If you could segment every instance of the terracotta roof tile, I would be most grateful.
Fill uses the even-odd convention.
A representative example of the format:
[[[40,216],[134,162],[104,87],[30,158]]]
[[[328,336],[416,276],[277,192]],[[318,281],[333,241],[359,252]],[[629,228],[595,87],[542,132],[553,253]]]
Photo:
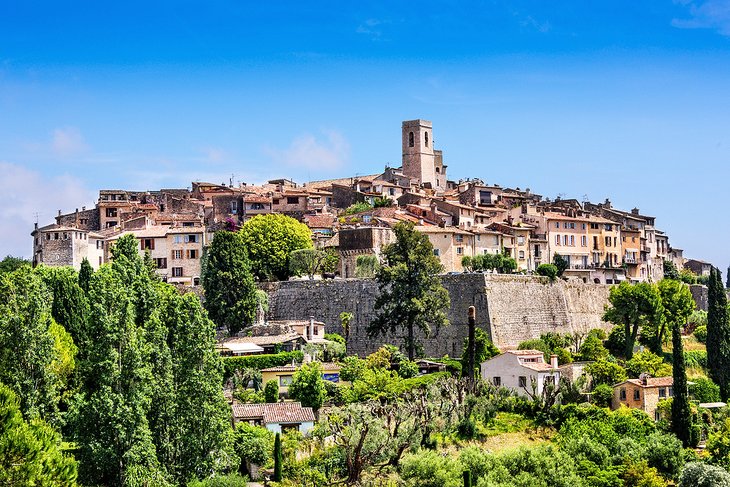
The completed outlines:
[[[232,407],[234,418],[241,420],[254,419],[261,418],[264,424],[277,423],[283,424],[290,423],[314,422],[315,418],[312,408],[306,407],[302,407],[300,402],[286,402],[282,403],[258,404],[234,404]]]

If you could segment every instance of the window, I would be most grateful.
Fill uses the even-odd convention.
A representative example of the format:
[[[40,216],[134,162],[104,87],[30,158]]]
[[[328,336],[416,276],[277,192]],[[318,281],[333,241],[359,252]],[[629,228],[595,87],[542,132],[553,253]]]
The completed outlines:
[[[425,146],[428,147],[429,143],[429,137],[428,132],[426,132],[424,133],[425,137]]]
[[[585,236],[581,236],[581,246],[586,247],[587,245],[587,237],[584,235]]]
[[[518,236],[517,241],[518,245],[523,245],[525,242],[525,237],[523,236]]]
[[[605,224],[605,230],[608,231],[612,231],[613,227],[612,228],[612,224]]]
[[[627,396],[626,394],[626,390],[625,388],[621,388],[620,391],[620,399],[621,401],[625,401]]]
[[[413,132],[409,132],[409,147],[414,147],[414,134]]]
[[[96,243],[96,249],[100,249],[103,248],[103,242],[101,240],[97,240]]]
[[[184,227],[191,227],[195,226],[195,222],[183,222],[182,225]]]
[[[611,245],[611,237],[606,236],[604,239],[605,246],[610,247]]]
[[[189,235],[185,235],[185,243],[198,243],[199,239],[199,236],[196,234],[187,234]]]
[[[187,251],[188,253],[188,258],[191,259],[196,259],[199,257],[197,249],[191,249]]]
[[[59,238],[59,234],[58,232],[54,232],[54,240],[58,240]]]
[[[640,391],[639,389],[635,389],[634,391],[633,398],[635,401],[639,401],[640,399]]]
[[[238,206],[237,201],[235,200],[230,202],[230,209],[231,214],[237,214]]]
[[[117,217],[117,208],[106,208],[106,217]]]
[[[524,259],[525,257],[525,252],[522,250],[520,250],[519,253],[519,259]]]
[[[433,254],[438,257],[440,254],[440,250],[436,248],[434,249],[433,250]]]
[[[390,196],[394,196],[395,194],[395,189],[393,188],[389,188],[389,194]]]
[[[564,222],[564,229],[568,229],[569,227],[569,226],[568,222]]]
[[[173,243],[178,244],[184,243],[183,242],[183,236],[181,235],[174,235],[173,238]]]
[[[281,375],[283,376],[279,376],[279,385],[283,387],[288,387],[292,382],[292,375]]]
[[[287,204],[298,204],[299,202],[299,198],[297,197],[292,197],[290,196],[286,198],[287,200]]]
[[[464,238],[463,239],[463,235],[459,234],[457,234],[456,237],[455,236],[457,242],[463,242]]]
[[[563,235],[563,245],[566,246],[568,245],[568,235]]]
[[[559,222],[556,222],[555,224],[555,228],[558,228],[559,230],[560,226]]]
[[[494,385],[498,387],[501,386],[501,377],[497,376],[495,377],[493,377],[493,381],[492,381]]]
[[[172,270],[172,276],[175,277],[182,277],[183,275],[183,268],[181,267],[173,267]]]
[[[599,224],[597,223],[591,223],[590,226],[591,229],[597,229],[599,228]]]
[[[166,269],[167,267],[167,259],[165,258],[155,258],[155,264],[157,269]]]
[[[194,277],[193,280],[193,285],[195,286],[199,286],[200,284],[200,278],[198,277]]]
[[[673,387],[670,386],[669,389],[669,397],[673,397],[674,393],[673,395]]]
[[[666,398],[666,388],[659,388],[659,397],[662,398]]]
[[[527,383],[526,378],[526,376],[519,376],[518,382],[519,380],[519,387],[526,387]]]
[[[561,239],[560,241],[560,236],[561,235],[557,234],[555,236],[555,243],[556,245],[560,245]]]
[[[172,259],[174,260],[183,258],[183,251],[180,249],[176,250],[173,250],[172,253]]]
[[[585,230],[586,228],[586,224],[584,223],[582,223],[582,230]]]
[[[155,246],[154,243],[155,242],[154,238],[145,238],[140,240],[141,246],[141,250],[154,250]]]
[[[457,255],[462,255],[463,253],[463,247],[457,247]]]
[[[575,240],[574,235],[570,235],[570,245],[573,246],[575,245]]]

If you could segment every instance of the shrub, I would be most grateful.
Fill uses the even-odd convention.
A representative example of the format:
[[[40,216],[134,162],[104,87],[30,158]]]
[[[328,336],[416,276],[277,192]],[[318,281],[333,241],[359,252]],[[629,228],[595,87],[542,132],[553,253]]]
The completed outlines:
[[[237,475],[239,474],[229,474],[227,475],[221,475],[199,480],[192,481],[187,484],[187,487],[246,487],[248,484],[248,477]]]
[[[689,392],[694,398],[696,400],[702,403],[711,402],[718,402],[721,400],[720,393],[720,387],[713,382],[712,380],[706,377],[700,377],[692,379],[689,385]]]
[[[358,202],[351,205],[344,211],[344,215],[351,215],[371,210],[373,207],[369,203],[362,201],[364,202]]]
[[[279,387],[277,381],[274,379],[268,381],[265,385],[264,390],[264,399],[266,403],[274,403],[278,401],[279,397]]]
[[[654,377],[662,377],[672,375],[672,368],[670,364],[664,363],[662,358],[647,350],[645,350],[634,354],[630,360],[626,362],[626,370],[631,377],[637,378],[643,373],[647,373]]]
[[[361,359],[356,356],[347,356],[342,362],[340,373],[340,378],[345,381],[353,382],[361,377],[366,366],[366,361]]]
[[[596,386],[592,392],[592,396],[593,404],[602,407],[610,407],[611,405],[613,394],[613,390],[611,386],[607,384],[600,384]]]
[[[613,328],[609,334],[607,341],[606,346],[611,353],[615,356],[623,356],[625,349],[625,342],[626,340],[624,327],[622,325],[618,325]]]
[[[694,331],[694,335],[698,342],[702,343],[706,343],[707,333],[707,327],[704,325],[702,325],[697,327]]]
[[[700,462],[693,462],[686,464],[680,475],[678,487],[726,487],[730,486],[730,473],[721,468]]]
[[[399,363],[398,369],[398,373],[400,377],[406,379],[414,377],[418,374],[418,366],[415,362],[408,360],[404,360]]]
[[[603,384],[612,385],[623,381],[627,379],[627,375],[625,370],[617,364],[606,360],[599,360],[589,364],[585,367],[585,371],[592,377],[592,383],[594,387],[599,384]]]
[[[554,264],[550,264],[544,263],[546,264],[541,264],[537,267],[536,272],[538,275],[548,277],[552,281],[556,279],[558,275],[558,268]]]
[[[707,369],[707,352],[703,350],[693,350],[689,351],[684,351],[685,363],[686,368],[698,368]]]

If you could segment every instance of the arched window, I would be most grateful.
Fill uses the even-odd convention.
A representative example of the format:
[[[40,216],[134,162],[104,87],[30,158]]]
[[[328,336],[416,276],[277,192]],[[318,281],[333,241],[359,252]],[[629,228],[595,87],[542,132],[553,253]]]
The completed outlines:
[[[425,146],[428,147],[429,143],[429,137],[428,132],[425,132]]]
[[[415,133],[411,132],[409,134],[409,147],[414,147],[414,134]]]

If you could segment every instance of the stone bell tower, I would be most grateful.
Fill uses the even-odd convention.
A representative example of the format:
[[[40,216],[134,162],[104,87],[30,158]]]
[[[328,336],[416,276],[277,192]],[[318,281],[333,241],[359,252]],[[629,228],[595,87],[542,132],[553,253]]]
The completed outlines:
[[[402,122],[402,167],[403,173],[414,181],[438,191],[443,191],[446,187],[446,168],[443,164],[441,151],[434,151],[433,145],[432,122],[419,119]]]

